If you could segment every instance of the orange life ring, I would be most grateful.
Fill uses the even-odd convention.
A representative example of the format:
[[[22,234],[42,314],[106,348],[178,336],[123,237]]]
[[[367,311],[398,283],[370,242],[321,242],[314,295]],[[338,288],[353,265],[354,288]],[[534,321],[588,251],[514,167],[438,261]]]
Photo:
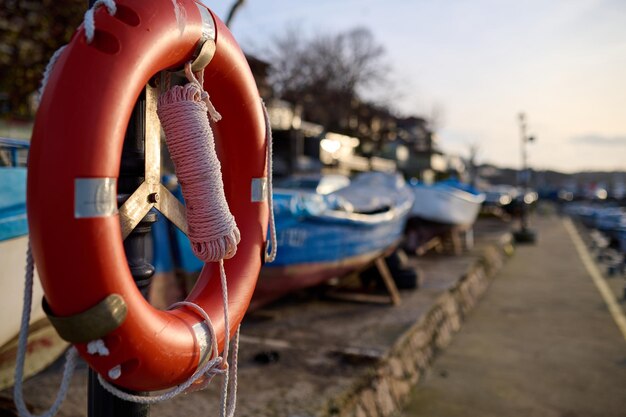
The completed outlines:
[[[121,324],[102,338],[109,351],[108,356],[88,355],[85,342],[74,343],[82,357],[99,373],[119,386],[136,391],[160,390],[179,384],[194,374],[204,353],[198,330],[204,320],[192,309],[185,307],[170,311],[160,311],[149,305],[136,288],[124,252],[119,216],[110,206],[115,193],[114,181],[118,178],[125,131],[135,102],[150,79],[164,69],[180,68],[195,56],[201,39],[214,38],[215,52],[204,72],[205,88],[224,119],[214,126],[217,153],[221,162],[225,194],[242,236],[236,256],[224,262],[229,284],[230,335],[234,334],[249,304],[262,262],[269,210],[266,201],[252,199],[254,181],[265,177],[267,160],[264,116],[256,85],[244,55],[224,24],[200,2],[189,0],[160,0],[142,1],[120,0],[112,17],[103,6],[95,12],[96,32],[92,44],[85,41],[84,27],[80,27],[58,60],[49,78],[35,122],[30,153],[27,198],[31,245],[51,315],[62,318],[80,315],[113,294],[119,295],[128,310]],[[226,342],[218,263],[205,264],[194,290],[187,299],[202,307],[213,321],[221,353]],[[107,377],[107,371],[121,364],[121,376],[113,381]],[[86,180],[88,196],[79,195],[79,183]]]

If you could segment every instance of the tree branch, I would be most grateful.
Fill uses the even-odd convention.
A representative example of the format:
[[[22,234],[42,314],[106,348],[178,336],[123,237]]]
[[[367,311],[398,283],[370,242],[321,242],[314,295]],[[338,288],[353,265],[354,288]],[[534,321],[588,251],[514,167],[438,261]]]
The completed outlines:
[[[225,22],[226,26],[230,27],[234,16],[240,7],[244,5],[246,0],[237,0],[232,6],[227,17]]]

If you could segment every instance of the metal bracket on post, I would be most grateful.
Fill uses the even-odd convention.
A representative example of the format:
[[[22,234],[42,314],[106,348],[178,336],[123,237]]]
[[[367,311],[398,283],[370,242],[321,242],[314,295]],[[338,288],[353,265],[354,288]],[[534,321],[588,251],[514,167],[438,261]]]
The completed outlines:
[[[187,224],[184,206],[160,181],[160,125],[156,111],[157,95],[157,89],[147,85],[146,90],[145,135],[145,154],[144,180],[134,192],[125,201],[119,210],[119,214],[123,238],[126,239],[153,207],[159,211],[184,233],[187,234]]]

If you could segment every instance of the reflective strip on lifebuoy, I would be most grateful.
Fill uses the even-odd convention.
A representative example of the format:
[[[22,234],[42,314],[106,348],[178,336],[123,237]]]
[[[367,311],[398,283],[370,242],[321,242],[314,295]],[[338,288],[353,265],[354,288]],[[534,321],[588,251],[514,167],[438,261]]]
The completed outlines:
[[[248,306],[260,270],[267,228],[268,206],[264,199],[250,197],[259,193],[252,184],[265,176],[266,162],[264,119],[257,89],[246,59],[227,28],[201,3],[190,0],[157,0],[145,1],[119,0],[117,14],[111,16],[102,7],[95,12],[96,29],[94,42],[87,44],[82,26],[60,56],[50,76],[35,122],[29,159],[28,190],[28,214],[32,248],[50,312],[59,318],[77,315],[99,304],[111,294],[119,294],[126,304],[127,312],[121,326],[103,337],[109,356],[87,355],[85,343],[76,343],[81,356],[104,377],[111,368],[121,364],[121,376],[114,381],[116,385],[136,391],[158,390],[177,385],[193,374],[204,352],[206,332],[202,319],[189,308],[161,311],[149,306],[135,286],[125,256],[117,206],[113,204],[125,132],[135,102],[150,79],[164,69],[180,68],[197,55],[202,39],[214,39],[215,50],[204,72],[205,88],[224,119],[214,125],[217,153],[221,162],[226,198],[242,235],[235,257],[224,262],[228,280],[231,335],[235,332]],[[224,322],[218,263],[206,264],[188,300],[200,305],[210,316],[216,331],[220,352],[224,345]]]

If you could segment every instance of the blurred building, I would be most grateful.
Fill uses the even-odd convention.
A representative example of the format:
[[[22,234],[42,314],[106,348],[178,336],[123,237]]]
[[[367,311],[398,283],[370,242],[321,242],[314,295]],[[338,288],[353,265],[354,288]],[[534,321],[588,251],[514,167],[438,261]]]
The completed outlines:
[[[417,178],[423,181],[430,182],[446,174],[448,167],[444,153],[441,149],[436,134],[431,129],[427,120],[421,117],[414,116],[403,118],[397,120],[397,136],[399,140],[397,146],[403,145],[407,147],[408,151],[408,158],[402,163],[401,168],[407,177],[412,177]]]
[[[273,95],[273,91],[268,79],[269,71],[271,66],[269,63],[249,54],[245,54],[246,59],[249,65],[255,80],[260,96],[266,101],[270,99]]]

